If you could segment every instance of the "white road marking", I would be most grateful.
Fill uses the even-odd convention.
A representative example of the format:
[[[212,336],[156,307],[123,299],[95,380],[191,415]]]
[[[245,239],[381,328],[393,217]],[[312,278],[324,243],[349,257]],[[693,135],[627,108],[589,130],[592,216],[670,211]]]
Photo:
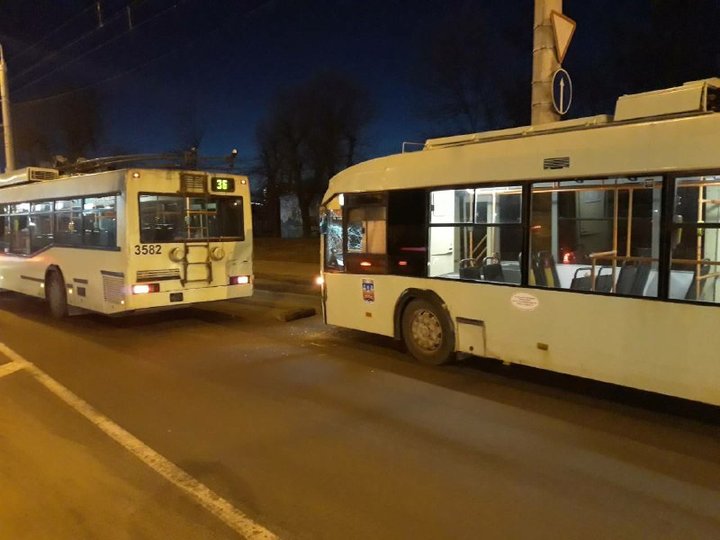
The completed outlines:
[[[0,378],[5,377],[3,376],[9,375],[19,370],[23,369],[23,366],[11,361],[11,362],[4,364],[0,365]]]
[[[78,412],[155,471],[191,496],[209,511],[246,539],[269,540],[278,538],[275,534],[253,521],[230,503],[118,425],[24,358],[1,342],[0,352],[12,361],[9,365],[13,366],[13,370],[26,369],[32,376],[63,401]],[[6,364],[2,368],[8,369]]]

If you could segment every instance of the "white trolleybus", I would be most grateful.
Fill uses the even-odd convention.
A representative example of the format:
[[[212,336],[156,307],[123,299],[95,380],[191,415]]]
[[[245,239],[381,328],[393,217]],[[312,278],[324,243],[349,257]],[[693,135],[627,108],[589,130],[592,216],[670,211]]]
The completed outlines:
[[[0,177],[0,288],[46,299],[53,315],[57,317],[86,310],[111,315],[248,296],[252,295],[252,231],[249,187],[247,176],[167,169],[126,169],[76,175],[60,175],[56,169],[28,168]]]
[[[417,360],[438,365],[463,352],[720,406],[720,109],[720,79],[709,79],[662,91],[623,96],[618,100],[614,117],[598,116],[538,126],[428,140],[422,151],[379,158],[349,168],[331,179],[321,211],[324,318],[326,323],[399,338]]]

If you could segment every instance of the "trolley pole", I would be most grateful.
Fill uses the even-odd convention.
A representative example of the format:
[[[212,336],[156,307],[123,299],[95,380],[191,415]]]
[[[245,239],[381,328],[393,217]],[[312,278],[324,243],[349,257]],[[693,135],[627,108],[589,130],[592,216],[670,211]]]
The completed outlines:
[[[7,69],[2,48],[0,45],[0,95],[2,118],[3,134],[5,153],[5,172],[15,170],[14,148],[11,124],[9,93],[7,78]]]
[[[535,0],[533,51],[532,89],[532,106],[531,121],[532,125],[554,122],[560,120],[560,117],[554,109],[552,102],[552,79],[555,72],[560,66],[556,57],[551,14],[554,11],[562,14],[562,0]]]

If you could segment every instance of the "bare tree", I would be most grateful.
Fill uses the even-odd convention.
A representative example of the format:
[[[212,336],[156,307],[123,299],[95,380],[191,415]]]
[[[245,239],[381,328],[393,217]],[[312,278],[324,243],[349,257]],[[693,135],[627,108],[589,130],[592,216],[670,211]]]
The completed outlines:
[[[199,149],[205,134],[205,130],[199,112],[197,97],[195,94],[194,96],[177,107],[175,118],[176,136],[180,150],[187,150],[192,148]]]
[[[257,135],[262,173],[266,180],[268,202],[274,209],[280,194],[289,193],[296,195],[300,209],[304,235],[309,236],[311,232],[312,203],[325,190],[329,178],[345,167],[355,163],[360,138],[371,117],[371,107],[368,93],[355,82],[339,74],[326,73],[317,76],[303,84],[280,93],[274,101],[270,115],[258,128]]]
[[[66,94],[55,98],[15,104],[13,112],[18,163],[26,165],[52,164],[54,155],[60,154],[73,161],[96,149],[102,130],[100,96],[90,89]]]
[[[439,130],[467,133],[499,126],[528,123],[530,104],[529,95],[530,81],[529,59],[530,49],[528,44],[531,39],[531,28],[496,28],[498,18],[491,11],[488,3],[469,1],[450,13],[431,30],[420,62],[419,85],[425,91],[420,104],[421,114],[435,124]],[[525,18],[517,17],[513,24],[523,23]],[[522,94],[516,91],[523,86]]]

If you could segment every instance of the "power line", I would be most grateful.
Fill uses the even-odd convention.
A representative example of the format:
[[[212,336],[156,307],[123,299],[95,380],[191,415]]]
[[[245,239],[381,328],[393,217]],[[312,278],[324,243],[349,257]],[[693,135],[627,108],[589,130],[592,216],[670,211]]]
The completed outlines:
[[[130,31],[129,29],[120,33],[91,49],[73,58],[67,62],[47,72],[15,89],[14,92],[19,92],[29,87],[34,85],[55,73],[62,70],[75,63],[79,60],[105,47],[121,38]],[[185,3],[190,0],[177,0],[175,3],[160,11],[138,24],[134,25],[133,31],[153,21],[159,17],[174,9],[179,5]],[[86,34],[63,48],[64,49],[77,42],[84,37],[95,31],[94,29],[92,32]],[[124,10],[116,12],[115,16],[110,19],[113,20],[119,17]]]
[[[39,40],[21,51],[13,58],[14,63],[22,56],[27,54],[38,47],[42,43],[73,22],[82,16],[86,12],[94,7],[93,5],[89,5],[73,16],[68,19],[63,23],[55,28]]]
[[[14,79],[16,80],[21,78],[28,73],[34,70],[41,65],[56,57],[62,52],[99,31],[101,27],[94,27],[93,29],[83,34],[74,40],[66,44],[49,54],[44,56],[38,61],[28,67],[20,72],[14,75]],[[108,23],[112,22],[120,17],[120,12],[116,12],[115,15],[108,19]],[[90,8],[96,9],[94,4],[84,10],[86,11]]]
[[[30,100],[20,101],[16,102],[17,105],[26,104],[37,103],[54,100],[86,90],[86,89],[105,84],[121,78],[131,73],[142,70],[146,66],[166,57],[178,52],[177,48],[173,48],[147,61],[126,70],[122,72],[108,77],[99,81],[92,83],[64,92]]]
[[[45,102],[57,99],[83,91],[93,87],[102,85],[124,77],[130,74],[141,70],[151,64],[179,52],[181,50],[174,47],[142,63],[125,70],[125,71],[112,75],[104,79],[64,92],[30,100],[20,101],[16,102],[17,105],[21,105]],[[249,17],[253,15],[258,11],[273,3],[277,0],[265,0],[241,15],[245,17]],[[216,25],[211,31],[211,36],[218,36],[213,31],[219,29],[223,29],[234,22],[234,18],[225,19],[223,24]],[[201,38],[208,39],[204,32],[197,35],[192,39],[184,43],[184,47],[188,47]],[[25,84],[21,89],[27,86]]]

